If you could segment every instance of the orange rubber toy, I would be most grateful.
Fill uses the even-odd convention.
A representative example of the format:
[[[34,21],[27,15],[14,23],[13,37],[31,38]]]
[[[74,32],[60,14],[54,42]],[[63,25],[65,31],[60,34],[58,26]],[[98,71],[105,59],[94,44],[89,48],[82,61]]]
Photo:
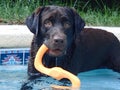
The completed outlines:
[[[44,43],[39,49],[36,55],[35,62],[34,60],[34,65],[37,70],[42,73],[52,77],[58,80],[65,78],[69,79],[71,81],[72,85],[71,87],[63,86],[52,85],[53,88],[70,89],[71,88],[73,90],[79,90],[80,86],[80,81],[78,77],[69,72],[65,70],[60,67],[56,67],[50,68],[45,67],[42,63],[42,58],[45,53],[48,49],[46,45]]]

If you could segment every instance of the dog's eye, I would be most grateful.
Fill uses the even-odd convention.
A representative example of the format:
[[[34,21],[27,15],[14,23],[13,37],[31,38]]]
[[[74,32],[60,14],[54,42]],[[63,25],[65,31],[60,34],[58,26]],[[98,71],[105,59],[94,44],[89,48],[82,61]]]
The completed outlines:
[[[52,22],[50,20],[46,20],[44,23],[44,24],[46,28],[50,28],[52,26]]]
[[[64,22],[63,26],[64,24],[64,28],[70,28],[70,26],[71,26],[69,22]]]

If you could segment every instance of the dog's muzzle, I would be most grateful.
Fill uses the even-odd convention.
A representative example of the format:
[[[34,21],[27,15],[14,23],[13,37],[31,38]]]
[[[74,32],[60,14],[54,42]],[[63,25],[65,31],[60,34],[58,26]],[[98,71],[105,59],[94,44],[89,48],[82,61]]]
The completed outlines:
[[[59,56],[63,55],[66,50],[67,46],[67,44],[66,35],[63,33],[57,32],[54,34],[50,35],[50,38],[45,40],[44,44],[46,44],[49,49],[48,52],[49,55],[55,56]]]

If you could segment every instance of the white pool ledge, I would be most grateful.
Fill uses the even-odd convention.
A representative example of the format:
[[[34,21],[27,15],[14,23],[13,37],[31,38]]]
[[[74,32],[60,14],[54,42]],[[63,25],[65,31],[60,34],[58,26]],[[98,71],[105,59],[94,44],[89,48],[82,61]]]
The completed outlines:
[[[27,26],[23,25],[0,25],[0,48],[29,48],[32,40],[33,34],[28,30]],[[118,38],[120,41],[120,27],[101,27],[103,26],[97,27],[91,26],[87,26],[84,28],[88,27],[93,28],[98,28],[106,30],[115,34]]]
[[[20,48],[18,47],[23,48],[30,47],[31,42],[33,35],[28,29],[25,25],[0,25],[0,48]]]

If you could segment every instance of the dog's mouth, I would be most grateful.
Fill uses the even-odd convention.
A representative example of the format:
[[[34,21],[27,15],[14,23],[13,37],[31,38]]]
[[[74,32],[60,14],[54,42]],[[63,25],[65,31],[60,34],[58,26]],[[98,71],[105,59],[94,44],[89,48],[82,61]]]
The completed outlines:
[[[46,40],[44,43],[49,49],[48,48],[47,54],[54,57],[58,57],[64,55],[66,50],[66,43],[59,43],[61,44],[57,43],[58,44],[50,42]]]
[[[49,49],[48,52],[49,55],[54,56],[60,56],[64,54],[64,50],[60,49]]]

